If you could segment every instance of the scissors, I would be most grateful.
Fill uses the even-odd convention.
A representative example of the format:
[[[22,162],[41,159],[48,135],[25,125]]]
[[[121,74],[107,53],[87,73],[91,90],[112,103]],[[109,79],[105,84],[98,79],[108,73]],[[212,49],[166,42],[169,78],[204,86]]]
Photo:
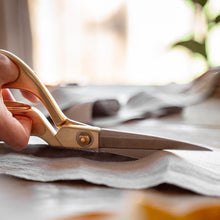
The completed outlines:
[[[8,110],[14,115],[21,115],[26,116],[32,119],[32,126],[31,135],[39,137],[45,141],[51,146],[55,146],[71,148],[92,150],[99,151],[108,151],[108,149],[127,149],[156,150],[171,149],[194,150],[208,150],[200,146],[184,142],[153,136],[141,134],[131,133],[108,129],[96,127],[72,120],[65,116],[48,90],[35,73],[30,67],[14,54],[5,50],[0,50],[0,53],[4,54],[14,62],[16,63],[19,69],[19,76],[15,81],[4,85],[4,88],[12,88],[26,90],[34,94],[40,99],[47,109],[54,124],[53,126],[39,110],[26,104],[13,101],[5,101],[5,104]]]

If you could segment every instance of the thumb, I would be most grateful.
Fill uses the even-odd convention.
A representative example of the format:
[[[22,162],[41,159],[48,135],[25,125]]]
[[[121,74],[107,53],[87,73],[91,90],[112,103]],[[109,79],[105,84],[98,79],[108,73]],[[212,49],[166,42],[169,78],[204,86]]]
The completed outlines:
[[[4,141],[4,142],[12,147],[17,150],[19,150],[23,149],[27,145],[29,138],[30,135],[32,122],[29,118],[23,116],[19,116],[13,117],[13,115],[9,112],[4,104],[4,103],[1,91],[0,93],[0,140]],[[8,57],[1,54],[0,55],[0,90],[1,90],[3,85],[7,83],[15,81],[18,77],[19,71],[17,67]]]

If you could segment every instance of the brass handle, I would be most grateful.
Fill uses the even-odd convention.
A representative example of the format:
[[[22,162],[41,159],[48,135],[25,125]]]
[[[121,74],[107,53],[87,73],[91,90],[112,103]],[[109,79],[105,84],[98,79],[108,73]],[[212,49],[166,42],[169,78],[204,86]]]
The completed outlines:
[[[7,88],[14,88],[19,89],[26,90],[32,93],[38,97],[43,103],[46,107],[51,116],[52,119],[55,125],[58,127],[63,124],[67,124],[71,122],[70,121],[63,113],[60,109],[56,102],[48,90],[41,81],[31,68],[19,58],[15,55],[9,52],[4,50],[0,50],[0,52],[8,57],[17,64],[17,65],[19,69],[19,75],[16,81],[6,84],[2,87]],[[72,123],[75,124],[79,124],[73,121]]]
[[[62,146],[55,136],[56,135],[56,131],[54,129],[41,112],[35,108],[25,104],[11,101],[5,101],[4,103],[9,111],[14,115],[19,115],[26,116],[32,119],[32,126],[31,135],[40,137],[41,138],[46,141],[49,145],[54,146]]]
[[[4,88],[13,88],[25,90],[29,91],[38,97],[43,103],[47,109],[50,114],[53,121],[55,125],[60,129],[56,132],[41,112],[34,108],[32,108],[28,105],[14,102],[10,102],[5,101],[5,104],[10,112],[15,115],[25,115],[31,118],[33,122],[32,125],[32,130],[31,134],[40,137],[45,140],[49,144],[55,146],[61,146],[66,147],[77,148],[98,149],[99,143],[99,134],[100,128],[92,127],[82,123],[68,119],[62,112],[50,93],[44,85],[30,67],[26,64],[19,58],[13,54],[9,52],[4,50],[0,50],[0,52],[8,57],[18,65],[19,71],[19,75],[17,79],[13,82],[4,85]],[[76,137],[80,137],[77,140]],[[87,140],[89,136],[89,141]],[[86,137],[85,132],[87,135]]]

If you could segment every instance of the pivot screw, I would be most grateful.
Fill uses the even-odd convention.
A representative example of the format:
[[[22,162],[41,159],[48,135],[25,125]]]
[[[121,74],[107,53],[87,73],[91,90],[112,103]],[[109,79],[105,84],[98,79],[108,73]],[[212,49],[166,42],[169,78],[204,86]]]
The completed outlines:
[[[80,146],[86,146],[90,144],[91,142],[91,137],[89,133],[85,132],[81,132],[78,136],[78,137],[77,141]]]

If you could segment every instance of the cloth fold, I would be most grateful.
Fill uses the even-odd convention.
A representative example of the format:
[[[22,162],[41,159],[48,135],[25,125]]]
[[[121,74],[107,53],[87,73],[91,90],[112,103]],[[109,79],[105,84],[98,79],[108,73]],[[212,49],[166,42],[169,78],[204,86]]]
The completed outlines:
[[[81,179],[96,184],[103,184],[111,187],[131,189],[141,189],[156,186],[162,183],[170,183],[193,191],[202,194],[212,196],[220,196],[220,152],[178,151],[150,151],[148,155],[138,160],[122,161],[118,162],[104,161],[99,161],[82,157],[59,157],[55,158],[47,157],[42,157],[31,154],[24,153],[9,152],[0,154],[0,173],[14,176],[26,179],[45,182],[49,181],[66,180],[77,180]]]

